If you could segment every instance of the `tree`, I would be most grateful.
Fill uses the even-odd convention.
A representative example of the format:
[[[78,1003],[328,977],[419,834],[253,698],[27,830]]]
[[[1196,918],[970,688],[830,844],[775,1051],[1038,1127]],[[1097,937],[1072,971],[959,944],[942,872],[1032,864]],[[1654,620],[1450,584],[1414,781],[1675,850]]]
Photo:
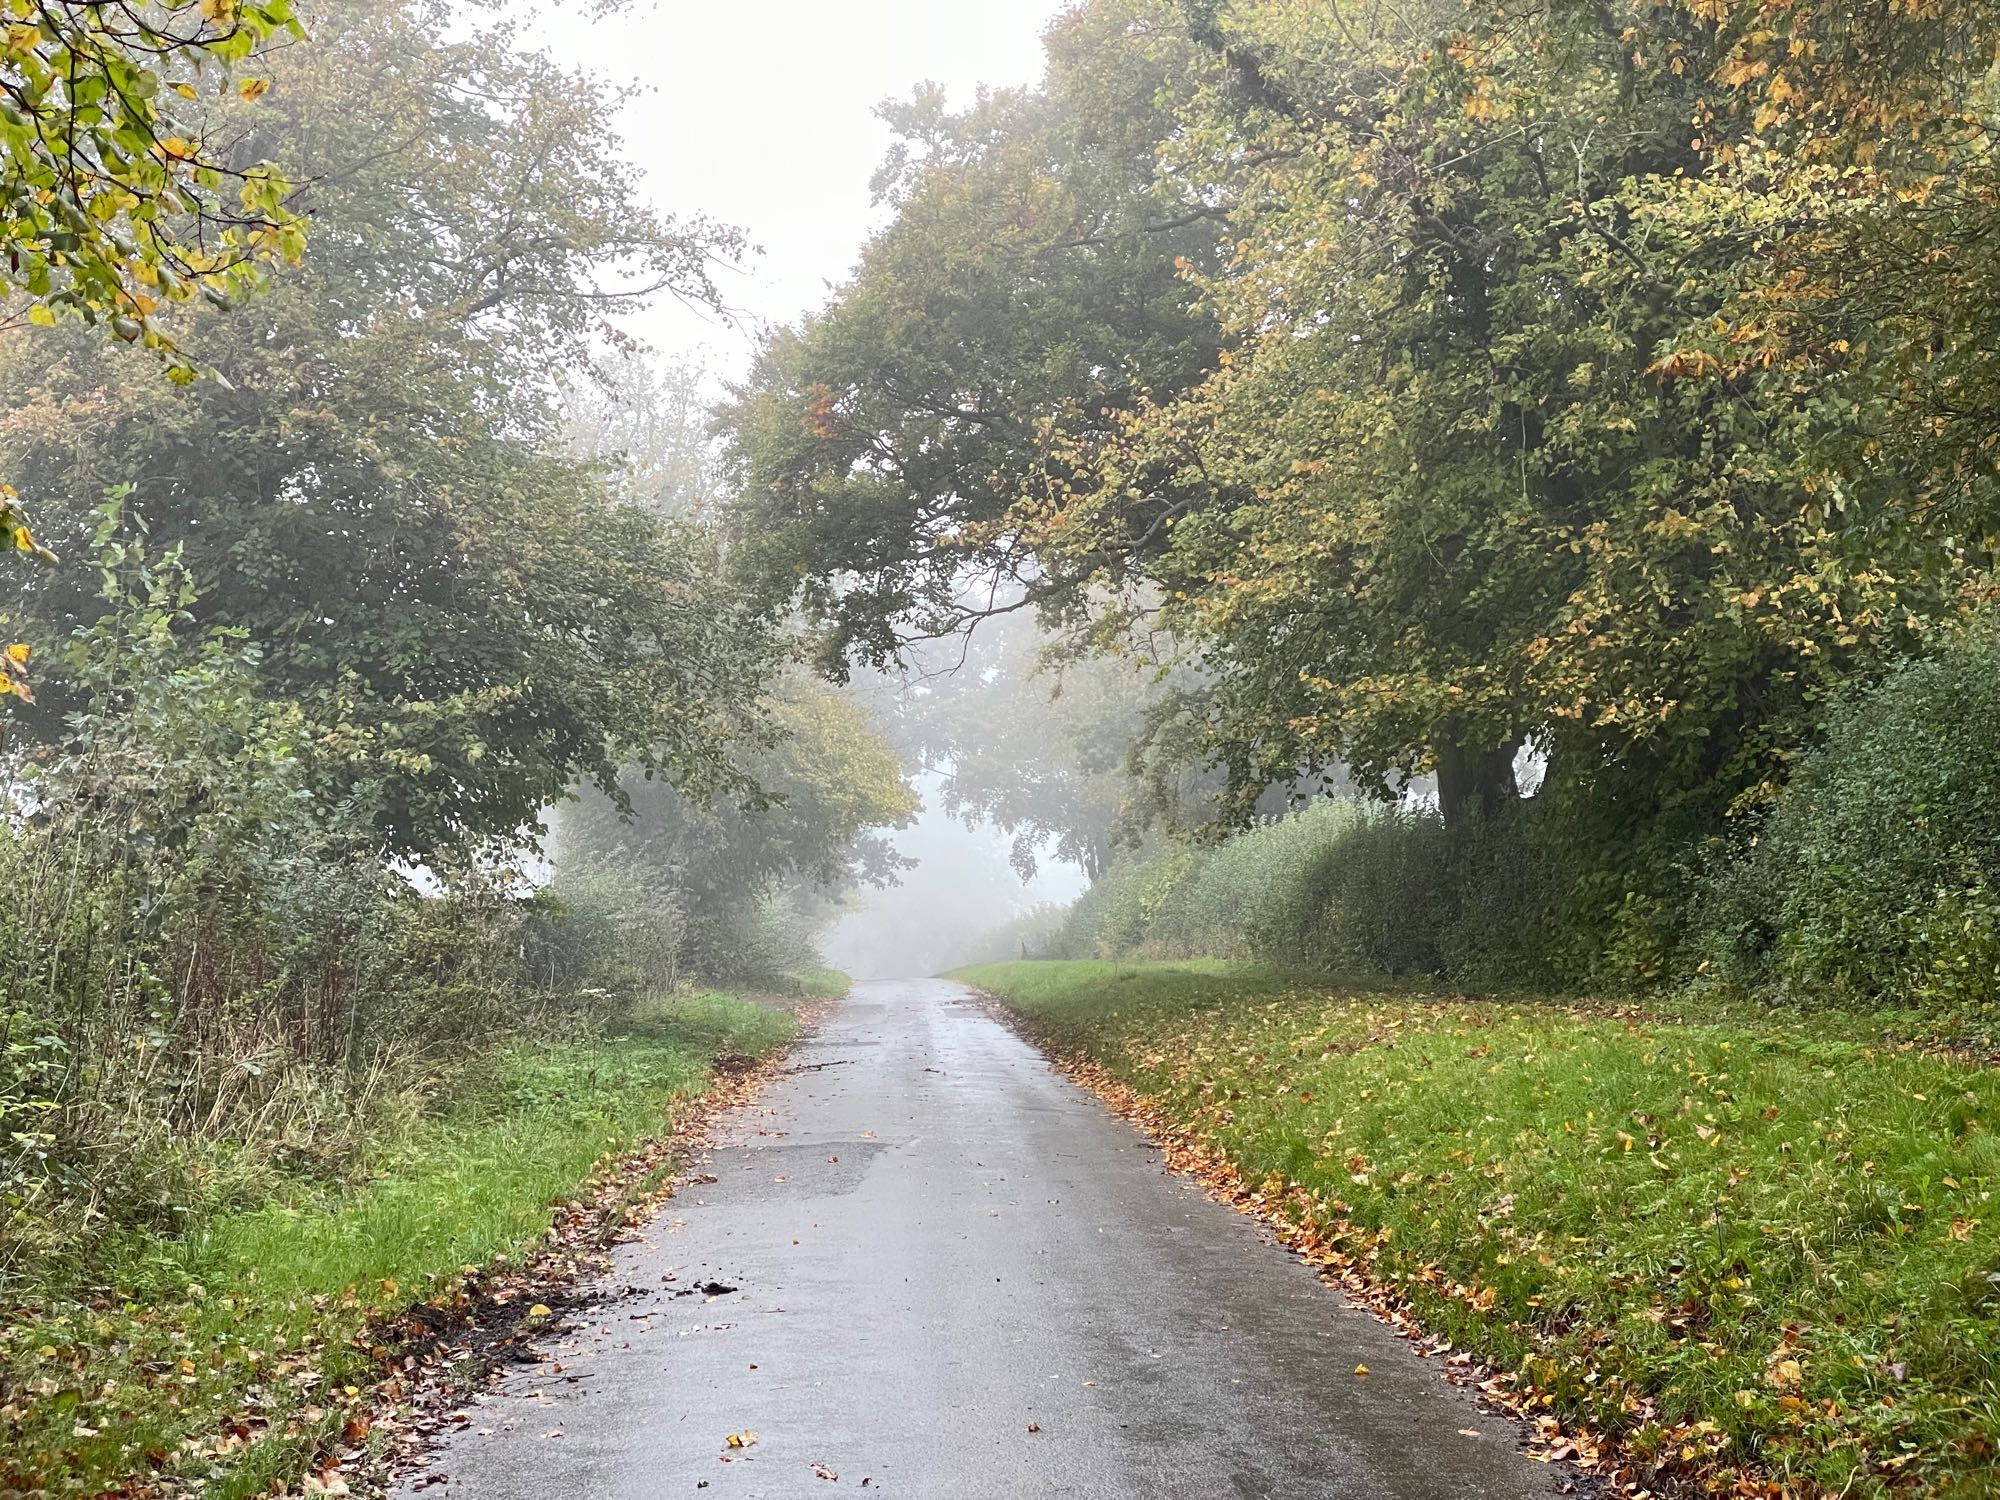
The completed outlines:
[[[553,847],[559,871],[602,866],[622,873],[677,912],[685,926],[684,957],[705,973],[727,973],[739,955],[731,950],[762,899],[776,893],[800,905],[861,883],[885,883],[897,867],[894,851],[877,830],[908,825],[918,808],[893,749],[876,734],[850,698],[803,673],[779,681],[763,703],[773,734],[770,744],[746,757],[744,769],[756,788],[755,796],[695,794],[629,769],[611,794],[588,790],[557,814]]]
[[[662,368],[630,350],[618,352],[564,391],[564,429],[568,450],[587,461],[612,467],[615,487],[621,498],[665,519],[713,524],[722,502],[719,459],[710,430],[713,399],[706,371],[697,365]]]
[[[2000,143],[1992,123],[1993,65],[2000,52],[2000,17],[1979,4],[1949,3],[1864,12],[1829,4],[1740,0],[1712,8],[1721,41],[1720,85],[1707,104],[1710,194],[1684,207],[1712,217],[1719,202],[1757,223],[1762,270],[1723,317],[1685,332],[1677,365],[1713,385],[1740,380],[1748,369],[1777,368],[1803,387],[1858,386],[1865,392],[1810,458],[1826,474],[1893,488],[1904,511],[1938,541],[1940,569],[1990,573],[2000,544],[2000,509],[1993,452],[2000,439],[2000,282],[1989,247],[2000,226]]]
[[[198,296],[219,304],[260,285],[268,262],[299,259],[305,226],[285,205],[290,188],[284,176],[211,128],[215,117],[198,110],[204,85],[249,101],[269,87],[266,78],[232,75],[272,40],[301,34],[288,0],[171,0],[147,5],[108,0],[21,0],[12,9],[0,65],[0,279],[14,299],[0,326],[75,318],[160,353],[172,378],[186,383],[198,372],[154,315],[168,305]],[[25,525],[12,489],[0,486],[0,544],[22,552],[42,551]]]
[[[1129,659],[1061,653],[1027,613],[1012,613],[980,623],[967,640],[939,643],[909,654],[903,672],[857,676],[855,686],[908,761],[939,777],[943,807],[969,825],[988,824],[1012,836],[1011,863],[1022,879],[1032,879],[1044,849],[1094,880],[1107,868],[1119,839],[1136,827],[1146,789],[1135,777],[1136,749],[1146,736],[1148,716],[1170,689],[1150,668]]]
[[[1237,818],[1273,785],[1340,760],[1377,792],[1431,771],[1455,831],[1514,808],[1513,762],[1527,740],[1550,759],[1539,806],[1582,856],[1565,862],[1591,915],[1657,905],[1694,837],[1773,795],[1831,692],[1990,584],[1992,523],[1984,180],[1993,160],[1981,109],[1994,38],[1965,5],[1874,18],[1852,37],[1841,8],[1807,4],[1278,7],[1218,0],[1104,0],[1052,32],[1050,82],[968,143],[942,120],[919,121],[920,161],[853,282],[827,314],[773,347],[735,415],[735,448],[769,590],[829,622],[834,649],[867,655],[990,610],[961,604],[968,571],[1018,585],[996,598],[1094,616],[1099,640],[1141,630],[1181,643],[1203,698],[1182,720],[1229,770]],[[1141,95],[1124,149],[1085,160],[1049,147],[1074,121]],[[1120,380],[1058,378],[1007,350],[1013,331],[1056,349],[1074,326],[1094,371],[1145,372]],[[1124,247],[1116,283],[1077,272],[1104,239]],[[1107,318],[1129,283],[1157,321]],[[1834,274],[1840,254],[1871,255],[1878,281]],[[1109,91],[1098,45],[1122,59]]]
[[[1050,74],[1042,91],[997,93],[955,116],[930,92],[889,113],[903,141],[877,182],[896,218],[868,247],[853,279],[826,313],[773,337],[725,416],[737,565],[754,592],[781,613],[801,606],[808,626],[823,630],[823,661],[892,661],[905,638],[949,631],[967,619],[968,578],[979,578],[985,613],[1048,601],[1031,559],[1011,538],[1021,475],[1049,445],[1051,429],[1097,428],[1144,391],[1178,392],[1214,359],[1216,332],[1176,275],[1176,258],[1212,261],[1218,224],[1205,208],[1171,204],[1155,179],[1155,146],[1174,125],[1161,103],[1163,83],[1189,64],[1190,51],[1149,0],[1109,0],[1059,19],[1049,36]]]
[[[286,52],[256,110],[224,110],[244,149],[298,163],[316,222],[314,255],[262,297],[228,315],[190,310],[185,345],[230,381],[164,393],[121,348],[52,332],[0,342],[9,462],[47,496],[47,531],[58,542],[87,535],[100,492],[130,484],[136,514],[167,519],[203,592],[192,608],[198,625],[243,629],[257,645],[264,691],[298,701],[319,730],[318,790],[362,800],[389,850],[420,857],[472,837],[514,835],[581,775],[608,783],[631,757],[696,781],[721,779],[770,662],[768,641],[717,581],[713,540],[618,500],[605,472],[562,451],[556,371],[605,334],[608,311],[662,286],[704,297],[709,256],[730,252],[730,236],[647,213],[607,141],[603,103],[583,81],[486,33],[448,41],[446,7],[409,0],[340,0],[312,19],[313,44]],[[24,637],[56,640],[96,613],[91,578],[63,568],[37,572],[23,595]],[[67,707],[61,682],[50,680],[24,730],[50,725]]]
[[[1166,618],[1211,653],[1226,699],[1222,729],[1247,791],[1273,749],[1286,760],[1343,752],[1371,779],[1435,768],[1447,816],[1506,805],[1514,746],[1531,733],[1551,744],[1556,777],[1635,757],[1649,774],[1745,789],[1776,771],[1788,736],[1782,722],[1874,627],[1900,620],[1904,585],[1922,586],[1879,524],[1833,529],[1799,456],[1842,417],[1838,389],[1799,401],[1779,373],[1754,372],[1727,391],[1685,381],[1667,359],[1681,333],[1727,309],[1756,271],[1754,239],[1742,219],[1668,220],[1654,210],[1700,193],[1706,161],[1694,126],[1718,52],[1706,28],[1676,12],[1498,11],[1484,20],[1453,5],[1429,14],[1360,7],[1302,30],[1250,11],[1230,11],[1229,74],[1189,103],[1181,151],[1231,168],[1205,186],[1231,203],[1236,252],[1225,273],[1200,279],[1236,344],[1210,380],[1183,400],[1140,408],[1121,443],[1061,458],[1091,478],[1067,486],[1042,533],[1081,570],[1164,464],[1201,475],[1219,497],[1181,523],[1157,575],[1173,601]],[[1879,496],[1853,495],[1880,522]]]

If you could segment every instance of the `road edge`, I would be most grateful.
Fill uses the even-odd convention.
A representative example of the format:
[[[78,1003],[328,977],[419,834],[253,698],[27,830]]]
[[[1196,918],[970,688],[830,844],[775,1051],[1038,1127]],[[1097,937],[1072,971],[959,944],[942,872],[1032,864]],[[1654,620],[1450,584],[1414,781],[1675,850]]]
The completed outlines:
[[[1410,1343],[1416,1359],[1442,1359],[1440,1379],[1473,1395],[1483,1409],[1516,1428],[1521,1449],[1530,1460],[1561,1466],[1572,1474],[1559,1486],[1564,1494],[1618,1496],[1625,1500],[1654,1500],[1674,1492],[1617,1480],[1606,1462],[1612,1456],[1594,1433],[1565,1431],[1558,1417],[1533,1411],[1534,1393],[1518,1391],[1514,1373],[1496,1369],[1421,1326],[1407,1298],[1392,1284],[1369,1276],[1359,1261],[1343,1253],[1302,1244],[1300,1228],[1279,1211],[1283,1193],[1272,1194],[1245,1181],[1233,1163],[1149,1099],[1101,1066],[1064,1048],[1004,996],[952,978],[980,1007],[1044,1058],[1052,1070],[1091,1096],[1160,1151],[1161,1171],[1196,1182],[1208,1197],[1259,1223],[1279,1248],[1309,1268],[1324,1285],[1342,1295],[1344,1309],[1368,1314]]]
[[[706,1088],[684,1101],[667,1131],[598,1167],[583,1185],[589,1192],[555,1207],[536,1254],[517,1267],[497,1262],[471,1271],[456,1285],[368,1329],[390,1360],[401,1357],[381,1383],[359,1444],[318,1476],[322,1493],[392,1494],[402,1485],[419,1491],[446,1480],[442,1472],[422,1473],[444,1438],[470,1421],[467,1407],[511,1365],[529,1358],[530,1343],[562,1330],[569,1316],[599,1303],[616,1246],[636,1240],[683,1188],[700,1180],[699,1164],[722,1117],[751,1103],[850,996],[853,985],[839,996],[813,996],[790,1008],[798,1026],[789,1039],[756,1059],[724,1058],[712,1067]]]

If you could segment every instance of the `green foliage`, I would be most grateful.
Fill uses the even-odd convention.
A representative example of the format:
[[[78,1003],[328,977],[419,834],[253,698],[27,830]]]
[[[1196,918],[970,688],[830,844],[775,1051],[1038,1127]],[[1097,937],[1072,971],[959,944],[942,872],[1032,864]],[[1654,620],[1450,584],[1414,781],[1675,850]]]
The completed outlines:
[[[102,552],[107,613],[72,643],[66,663],[78,697],[62,740],[17,766],[0,845],[0,986],[9,1010],[0,1070],[0,1169],[10,1208],[2,1272],[69,1263],[108,1229],[139,1226],[172,1234],[210,1204],[261,1191],[276,1163],[336,1173],[345,1167],[376,1080],[392,1060],[522,1020],[532,986],[518,969],[520,907],[499,882],[467,875],[449,897],[427,898],[384,862],[365,822],[311,797],[303,770],[311,739],[296,708],[257,695],[254,652],[235,632],[199,629],[187,615],[195,593],[176,552],[158,556],[120,534],[115,505],[107,508]]]
[[[46,329],[0,335],[1,462],[38,496],[38,526],[59,552],[84,555],[102,490],[130,484],[130,508],[180,543],[203,591],[190,608],[200,623],[249,633],[260,693],[296,703],[316,731],[306,769],[315,796],[352,805],[396,854],[430,860],[474,838],[515,836],[581,776],[609,786],[620,764],[642,761],[668,778],[718,786],[770,662],[770,643],[721,583],[714,539],[621,499],[607,470],[562,451],[560,380],[578,348],[612,337],[610,309],[650,288],[708,298],[707,257],[731,251],[729,235],[651,214],[609,141],[605,99],[545,59],[513,51],[502,28],[453,29],[447,10],[416,0],[328,0],[306,44],[271,59],[273,89],[253,110],[259,147],[298,165],[316,230],[309,262],[237,313],[188,311],[184,343],[230,379],[174,391],[140,378],[130,350]],[[97,612],[88,569],[34,569],[12,623],[42,660]],[[53,738],[76,692],[51,671],[21,729]],[[457,249],[438,253],[441,224]]]
[[[1168,845],[1147,859],[1120,861],[1075,903],[1049,953],[1074,957],[1236,957],[1357,976],[1442,977],[1473,987],[1510,987],[1547,981],[1552,967],[1550,891],[1558,852],[1547,847],[1527,810],[1450,838],[1434,812],[1323,798],[1300,812],[1268,820],[1207,846]]]
[[[611,796],[588,790],[557,813],[551,846],[559,872],[554,891],[561,900],[581,882],[624,892],[625,922],[672,925],[675,963],[704,974],[761,978],[788,974],[815,963],[806,911],[815,900],[859,882],[889,880],[895,867],[894,854],[877,829],[906,824],[917,808],[894,752],[872,731],[854,703],[812,678],[796,677],[777,682],[761,706],[771,742],[743,757],[740,768],[756,789],[754,795],[701,795],[628,771]],[[656,925],[651,942],[664,945],[668,933]]]
[[[269,80],[234,74],[265,45],[302,36],[289,0],[173,0],[151,5],[18,1],[9,8],[0,71],[0,287],[26,305],[26,323],[51,327],[70,316],[160,354],[173,381],[185,385],[199,373],[154,314],[197,295],[219,306],[262,285],[267,264],[300,259],[306,223],[286,205],[291,185],[267,162],[251,165],[188,107],[209,81],[231,102],[258,99]],[[0,550],[51,555],[31,535],[12,487],[0,484]],[[26,687],[21,674],[0,671],[0,698]]]
[[[29,299],[29,321],[53,327],[60,313],[107,325],[116,338],[166,352],[176,379],[191,380],[196,373],[152,318],[160,306],[199,294],[218,303],[261,283],[260,266],[274,258],[299,259],[305,227],[284,205],[290,186],[268,164],[247,166],[195,108],[204,83],[230,102],[256,100],[268,86],[267,78],[231,76],[266,45],[302,37],[289,0],[172,0],[150,6],[21,0],[12,6],[0,64],[0,245],[8,254],[0,278]]]
[[[534,950],[525,961],[529,973],[552,988],[658,993],[672,990],[682,980],[688,918],[681,890],[621,861],[566,858],[537,899],[537,918],[531,928]]]
[[[1057,1049],[1102,1065],[1216,1150],[1320,1252],[1341,1256],[1410,1299],[1423,1324],[1510,1373],[1519,1389],[1623,1441],[1649,1487],[1680,1480],[1723,1491],[1746,1465],[1810,1494],[1984,1494],[2000,1432],[1993,1351],[2000,1342],[2000,1298],[1992,1278],[2000,1230],[1987,1198],[2000,1174],[2000,1139],[1982,1125],[2000,1111],[2000,1077],[1952,1057],[1880,1048],[1873,1016],[1695,1025],[1628,1008],[1612,1014],[1542,1004],[1494,1005],[1317,989],[1275,972],[1222,964],[998,964],[959,976],[1011,999]]]
[[[1051,903],[1041,903],[983,932],[961,946],[951,961],[954,965],[995,963],[1023,959],[1041,959],[1062,956],[1068,951],[1073,940],[1071,909]]]
[[[1103,655],[1064,652],[1040,630],[1031,614],[1021,611],[982,622],[974,632],[931,651],[916,651],[905,673],[862,676],[855,687],[869,695],[876,719],[908,758],[939,773],[943,808],[973,826],[985,824],[1012,836],[1011,864],[1026,880],[1046,855],[1074,865],[1092,880],[1107,869],[1119,840],[1140,822],[1145,785],[1134,775],[1136,750],[1176,684],[1140,662]]]
[[[1906,661],[1833,707],[1822,744],[1804,758],[1787,789],[1747,845],[1712,875],[1700,942],[1713,972],[1741,983],[1768,984],[1805,1003],[1903,997],[1945,1008],[1989,1010],[2000,1001],[2000,708],[2000,629],[1982,619],[1925,655]]]
[[[713,471],[688,431],[576,430],[576,351],[620,343],[611,310],[659,288],[713,302],[707,266],[735,237],[650,213],[610,144],[603,91],[430,0],[325,0],[304,43],[273,52],[266,79],[179,104],[154,185],[174,215],[130,262],[113,332],[227,377],[193,386],[159,382],[154,361],[52,316],[59,305],[90,316],[89,244],[49,240],[63,275],[0,332],[0,459],[46,500],[47,536],[69,555],[8,596],[6,626],[35,647],[37,698],[7,717],[0,767],[0,1489],[92,1495],[133,1484],[248,1496],[292,1487],[363,1406],[341,1386],[371,1383],[363,1296],[447,1292],[464,1264],[520,1245],[602,1154],[650,1134],[718,1058],[760,1054],[792,1030],[787,1014],[681,988],[697,920],[715,953],[765,968],[802,994],[845,987],[815,963],[792,892],[883,865],[862,830],[910,811],[896,764],[844,702],[822,691],[761,702],[782,652],[722,577],[720,541],[679,498]],[[0,66],[0,152],[22,99],[94,129],[103,104],[21,83],[66,26],[142,26],[233,58],[289,15],[280,4],[29,5]],[[540,893],[523,876],[539,813],[581,780],[615,797],[620,773],[690,810],[658,883],[644,866],[577,867]],[[298,250],[275,176],[252,172],[240,236],[209,213],[211,143],[240,166],[268,155],[297,169],[316,232],[309,262],[224,317],[222,286],[251,287],[259,258]],[[88,210],[104,234],[145,237],[152,205],[105,192]],[[217,306],[183,308],[169,347],[146,302],[204,289]],[[19,154],[0,161],[6,213],[62,212],[18,185]],[[0,685],[20,693],[26,645],[0,656]],[[715,855],[699,891],[679,860]],[[82,147],[64,171],[116,167]],[[25,241],[12,269],[36,275]]]
[[[367,818],[315,793],[306,769],[314,738],[298,708],[260,695],[255,647],[193,617],[199,598],[177,548],[161,555],[124,524],[114,501],[99,532],[105,614],[72,642],[65,665],[74,701],[62,739],[16,751],[0,855],[0,1054],[0,1403],[11,1415],[0,1486],[82,1496],[156,1469],[246,1495],[298,1474],[338,1433],[345,1404],[323,1393],[372,1379],[354,1286],[426,1289],[530,1237],[600,1155],[659,1129],[662,1108],[698,1088],[711,1058],[761,1053],[790,1032],[788,1015],[724,998],[670,994],[648,951],[674,938],[588,890],[526,896],[504,866],[468,856],[445,868],[446,886],[427,895],[389,863]],[[247,1403],[271,1418],[255,1442],[219,1441]]]
[[[1507,861],[1533,868],[1559,971],[1629,985],[1670,979],[1703,844],[1775,795],[1831,700],[1990,591],[2000,529],[1993,463],[2000,283],[1992,274],[1994,18],[1957,1],[1862,17],[1820,2],[1284,5],[1098,0],[1053,27],[1045,86],[951,119],[925,108],[889,179],[895,216],[828,311],[775,341],[730,415],[746,559],[761,590],[824,627],[831,657],[881,658],[912,625],[937,632],[1027,599],[1099,641],[1176,653],[1198,686],[1180,758],[1227,771],[1220,822],[1251,823],[1270,789],[1340,764],[1378,794],[1430,772],[1455,839],[1511,838],[1514,752],[1530,742],[1547,754],[1546,804]],[[1384,833],[1377,860],[1416,856],[1416,843]]]
[[[1607,795],[1605,768],[1630,766],[1664,793],[1716,786],[1723,801],[1772,780],[1809,723],[1812,702],[1866,651],[1896,645],[1911,612],[1946,607],[1953,567],[1905,525],[1895,488],[1819,469],[1819,444],[1862,416],[1852,376],[1829,370],[1802,400],[1793,370],[1743,368],[1729,384],[1690,379],[1664,354],[1685,330],[1723,319],[1764,271],[1749,206],[1702,195],[1705,175],[1736,127],[1709,116],[1716,43],[1711,25],[1677,8],[1642,4],[1602,9],[1360,6],[1301,20],[1272,7],[1228,6],[1224,56],[1187,100],[1164,158],[1190,200],[1228,202],[1235,254],[1222,269],[1188,278],[1232,343],[1206,382],[1174,401],[1138,402],[1114,439],[1060,447],[1048,467],[1061,502],[1021,511],[1041,561],[1090,590],[1112,580],[1122,538],[1173,494],[1208,487],[1148,567],[1160,593],[1128,596],[1146,620],[1194,643],[1220,681],[1210,744],[1231,766],[1240,805],[1284,769],[1342,758],[1368,786],[1435,769],[1447,822],[1505,806],[1504,767],[1525,736],[1538,736],[1572,801]]]
[[[1161,85],[1185,69],[1190,50],[1146,0],[1106,0],[1061,17],[1049,33],[1050,71],[1044,90],[996,92],[954,115],[934,88],[886,112],[899,140],[876,186],[896,217],[867,247],[856,275],[827,313],[772,338],[727,418],[738,564],[758,595],[783,612],[802,591],[808,625],[823,628],[825,661],[892,659],[902,636],[947,627],[966,613],[967,568],[1041,589],[1002,525],[1053,429],[1095,431],[1142,390],[1176,391],[1198,377],[1217,347],[1213,322],[1184,295],[1174,262],[1214,260],[1217,217],[1176,203],[1155,182],[1155,144],[1175,128]]]
[[[0,1461],[0,1486],[59,1496],[93,1496],[140,1472],[234,1496],[269,1492],[274,1478],[295,1482],[369,1399],[343,1396],[346,1381],[367,1388],[378,1373],[358,1337],[368,1311],[447,1291],[466,1268],[518,1257],[542,1238],[551,1206],[571,1196],[604,1159],[667,1130],[680,1103],[702,1091],[714,1059],[761,1055],[792,1034],[788,1014],[710,992],[644,1006],[610,1036],[511,1040],[454,1073],[434,1069],[390,1078],[372,1106],[353,1170],[333,1180],[291,1172],[265,1179],[260,1193],[231,1205],[212,1203],[183,1236],[102,1235],[96,1272],[113,1296],[46,1295],[28,1306],[6,1299],[15,1334],[0,1347],[0,1391],[8,1403],[48,1382],[74,1399],[25,1401]],[[268,1420],[247,1444],[229,1439],[227,1418],[251,1405]]]

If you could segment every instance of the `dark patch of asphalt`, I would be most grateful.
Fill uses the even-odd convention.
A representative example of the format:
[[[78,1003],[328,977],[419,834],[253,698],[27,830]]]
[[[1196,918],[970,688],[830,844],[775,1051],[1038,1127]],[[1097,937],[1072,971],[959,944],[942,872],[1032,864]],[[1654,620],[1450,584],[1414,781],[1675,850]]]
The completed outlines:
[[[513,1371],[399,1493],[473,1500],[654,1500],[674,1496],[791,1498],[861,1492],[904,1500],[1035,1496],[1136,1500],[1272,1497],[1276,1500],[1522,1500],[1558,1494],[1565,1471],[1524,1456],[1517,1424],[1482,1408],[1367,1313],[1351,1307],[1247,1219],[1160,1168],[1157,1152],[950,982],[929,980],[861,984],[757,1103],[720,1123],[704,1181],[686,1186],[639,1242],[622,1247],[603,1299],[548,1335],[540,1363]]]

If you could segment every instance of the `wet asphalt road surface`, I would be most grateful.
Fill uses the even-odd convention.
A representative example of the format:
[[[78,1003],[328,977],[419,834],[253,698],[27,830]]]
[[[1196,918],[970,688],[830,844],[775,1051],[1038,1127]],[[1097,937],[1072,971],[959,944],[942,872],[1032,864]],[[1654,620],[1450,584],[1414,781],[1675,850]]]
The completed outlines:
[[[1352,1308],[1248,1220],[1160,1168],[1158,1153],[950,982],[862,983],[755,1104],[721,1121],[707,1168],[718,1181],[685,1187],[639,1242],[622,1248],[603,1303],[548,1339],[544,1362],[511,1375],[421,1472],[449,1477],[403,1493],[487,1500],[661,1500],[665,1497],[1019,1497],[1445,1500],[1554,1496],[1564,1473],[1522,1455],[1516,1425],[1483,1409],[1366,1313]],[[758,1441],[735,1450],[725,1440],[748,1429]]]

